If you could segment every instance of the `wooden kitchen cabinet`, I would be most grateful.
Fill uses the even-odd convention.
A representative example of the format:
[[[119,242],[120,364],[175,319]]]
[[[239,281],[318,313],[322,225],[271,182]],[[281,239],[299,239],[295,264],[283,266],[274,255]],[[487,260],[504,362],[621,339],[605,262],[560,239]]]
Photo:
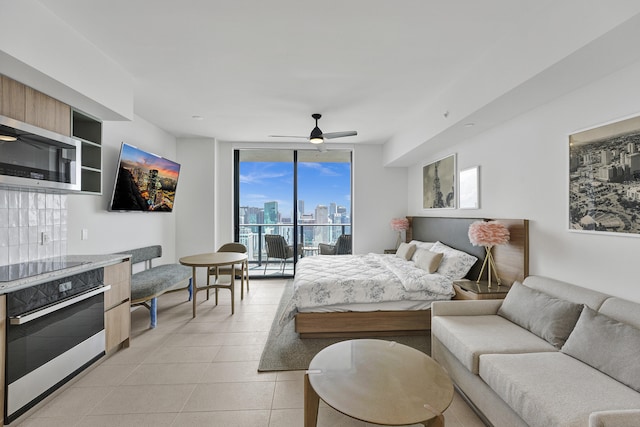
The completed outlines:
[[[105,285],[111,285],[111,289],[105,293],[105,318],[106,352],[107,354],[122,347],[124,348],[129,347],[130,337],[130,292],[131,270],[130,259],[126,258],[123,262],[105,267],[104,270],[104,281]]]
[[[26,87],[25,114],[25,122],[41,128],[45,129],[67,136],[71,136],[71,110],[70,106],[32,88]]]
[[[25,121],[26,99],[26,86],[5,76],[0,75],[0,115],[2,115],[23,122]]]
[[[8,77],[0,74],[0,115],[14,119],[31,125],[67,136],[71,136],[71,107],[60,101]]]

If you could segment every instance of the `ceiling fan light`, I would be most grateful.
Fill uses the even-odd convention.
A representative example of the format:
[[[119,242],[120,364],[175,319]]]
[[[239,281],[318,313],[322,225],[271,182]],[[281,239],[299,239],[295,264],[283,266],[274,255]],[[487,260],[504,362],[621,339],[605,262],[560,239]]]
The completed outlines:
[[[0,134],[0,141],[9,142],[13,142],[17,140],[17,137],[8,135],[4,135]]]
[[[311,137],[310,140],[311,143],[314,144],[320,144],[324,142],[323,138],[321,137]]]

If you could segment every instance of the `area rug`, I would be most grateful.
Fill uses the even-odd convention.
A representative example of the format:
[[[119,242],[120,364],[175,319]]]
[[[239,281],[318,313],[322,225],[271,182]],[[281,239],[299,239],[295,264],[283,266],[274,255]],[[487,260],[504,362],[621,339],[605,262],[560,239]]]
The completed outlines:
[[[288,281],[284,288],[282,297],[270,330],[267,341],[262,353],[258,368],[258,372],[298,370],[304,370],[308,369],[310,361],[320,350],[332,344],[349,338],[314,338],[300,339],[294,328],[294,321],[292,320],[282,328],[278,324],[278,320],[293,292],[293,281]],[[404,344],[417,349],[429,355],[431,348],[429,335],[423,336],[388,336],[379,338]]]

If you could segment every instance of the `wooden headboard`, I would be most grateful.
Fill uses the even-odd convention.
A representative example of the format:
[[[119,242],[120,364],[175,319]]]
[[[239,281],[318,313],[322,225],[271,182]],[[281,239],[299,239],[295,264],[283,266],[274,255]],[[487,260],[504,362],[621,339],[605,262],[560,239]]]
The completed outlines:
[[[496,220],[506,225],[510,233],[510,241],[506,244],[493,247],[493,254],[499,275],[503,284],[510,285],[515,281],[522,281],[529,274],[529,254],[528,219],[497,219],[475,218],[431,217],[407,217],[410,226],[406,233],[406,241],[417,240],[428,242],[440,241],[450,247],[475,255],[479,259],[466,276],[471,280],[477,280],[486,254],[484,247],[472,245],[469,240],[468,233],[469,226],[476,221]],[[487,269],[485,268],[482,279],[487,280]]]

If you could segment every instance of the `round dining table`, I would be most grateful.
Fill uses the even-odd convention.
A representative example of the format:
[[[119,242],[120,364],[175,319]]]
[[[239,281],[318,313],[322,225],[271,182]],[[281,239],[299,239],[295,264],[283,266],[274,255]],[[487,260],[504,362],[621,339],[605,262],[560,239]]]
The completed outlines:
[[[230,290],[231,296],[231,311],[234,315],[234,299],[235,277],[236,266],[241,264],[241,293],[243,297],[245,274],[246,273],[248,282],[248,258],[247,254],[232,252],[214,252],[187,256],[180,258],[179,261],[183,265],[192,267],[192,285],[193,293],[192,297],[193,309],[193,318],[196,318],[197,302],[197,292],[207,290],[207,299],[209,299],[209,289],[216,289],[216,306],[218,302],[218,289],[226,289]],[[228,283],[220,283],[217,272],[220,267],[225,267],[230,270],[230,278]],[[197,268],[206,268],[206,283],[198,285],[196,272]],[[212,270],[215,278],[212,284],[211,280]]]

